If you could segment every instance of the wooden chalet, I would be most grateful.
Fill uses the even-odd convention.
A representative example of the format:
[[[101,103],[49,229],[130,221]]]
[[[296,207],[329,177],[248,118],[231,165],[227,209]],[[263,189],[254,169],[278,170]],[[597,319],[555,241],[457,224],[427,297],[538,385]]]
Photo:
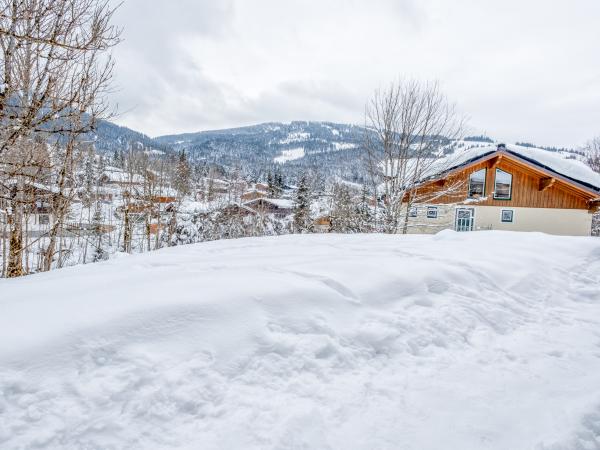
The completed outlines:
[[[254,200],[260,198],[266,198],[268,197],[268,193],[260,190],[254,189],[250,189],[252,190],[245,191],[241,196],[241,200],[242,202],[246,202]]]
[[[263,198],[259,198],[245,203],[242,205],[249,208],[260,214],[271,214],[279,218],[287,217],[293,213],[294,204],[292,200],[282,199]]]
[[[329,232],[331,229],[332,224],[332,220],[330,216],[328,215],[319,215],[314,221],[314,227],[317,232]]]
[[[549,151],[513,145],[501,145],[467,150],[453,161],[448,157],[442,170],[433,173],[423,180],[413,194],[417,200],[408,212],[410,232],[436,232],[442,229],[450,228],[459,231],[490,230],[536,231],[562,235],[591,235],[592,215],[600,210],[600,176],[583,163]]]
[[[220,209],[220,212],[225,215],[234,217],[235,216],[239,217],[240,216],[244,217],[247,216],[256,215],[257,211],[247,206],[238,204],[236,203],[232,203]]]

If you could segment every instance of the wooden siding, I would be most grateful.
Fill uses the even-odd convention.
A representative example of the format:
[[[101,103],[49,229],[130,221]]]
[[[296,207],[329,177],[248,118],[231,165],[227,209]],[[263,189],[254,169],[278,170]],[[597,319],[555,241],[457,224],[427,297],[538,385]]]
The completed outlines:
[[[468,199],[468,182],[470,173],[486,168],[485,199],[473,203],[474,205],[512,207],[579,209],[589,209],[591,196],[578,190],[569,184],[559,179],[555,179],[552,183],[539,182],[550,176],[541,171],[537,171],[504,155],[501,159],[493,159],[481,162],[467,167],[463,170],[450,175],[444,180],[430,182],[420,188],[417,195],[425,202],[436,204],[461,203]],[[495,171],[496,167],[512,175],[512,191],[510,200],[499,200],[493,198]],[[539,190],[547,184],[551,184],[545,190]]]

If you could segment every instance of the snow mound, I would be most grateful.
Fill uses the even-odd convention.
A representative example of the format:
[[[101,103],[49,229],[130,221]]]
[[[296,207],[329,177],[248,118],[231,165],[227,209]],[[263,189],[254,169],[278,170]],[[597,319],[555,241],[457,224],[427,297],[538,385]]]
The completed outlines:
[[[0,282],[0,448],[103,449],[533,449],[542,450],[600,448],[600,239],[497,232],[441,233],[435,236],[321,235],[256,238],[197,244]]]

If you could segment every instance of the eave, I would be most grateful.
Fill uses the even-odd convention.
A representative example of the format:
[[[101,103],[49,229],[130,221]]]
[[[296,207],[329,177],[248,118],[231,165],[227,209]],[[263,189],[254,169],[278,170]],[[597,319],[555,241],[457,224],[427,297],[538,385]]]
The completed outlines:
[[[529,158],[524,157],[508,150],[502,150],[495,150],[490,152],[473,158],[459,165],[453,167],[441,174],[423,182],[422,185],[434,183],[446,178],[451,175],[461,172],[483,162],[492,161],[492,167],[496,167],[503,161],[510,161],[526,167],[535,172],[541,175],[540,179],[549,179],[554,181],[548,181],[549,186],[546,186],[546,182],[542,182],[540,190],[544,190],[554,185],[557,179],[588,199],[588,201],[595,201],[600,199],[600,189],[588,184],[562,174]]]

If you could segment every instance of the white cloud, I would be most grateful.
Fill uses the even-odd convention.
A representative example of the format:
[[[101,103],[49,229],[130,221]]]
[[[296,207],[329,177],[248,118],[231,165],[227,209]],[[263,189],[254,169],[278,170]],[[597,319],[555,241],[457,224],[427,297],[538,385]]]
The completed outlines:
[[[114,96],[124,114],[117,121],[152,135],[241,125],[265,121],[304,119],[362,122],[363,105],[375,89],[401,76],[439,80],[449,97],[457,102],[461,111],[471,117],[474,131],[485,131],[496,137],[510,141],[524,139],[552,145],[577,145],[600,131],[600,60],[597,55],[600,32],[594,21],[600,16],[600,2],[589,0],[547,2],[543,0],[484,2],[477,0],[381,0],[369,2],[354,0],[230,0],[173,1],[127,0],[116,18],[124,27],[124,41],[116,51],[118,92]]]

